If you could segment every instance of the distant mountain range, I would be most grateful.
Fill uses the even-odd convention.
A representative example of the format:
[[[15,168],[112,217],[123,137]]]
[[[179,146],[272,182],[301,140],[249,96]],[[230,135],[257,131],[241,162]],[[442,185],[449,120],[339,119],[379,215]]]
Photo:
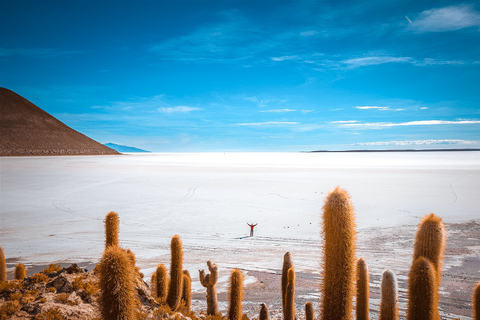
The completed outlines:
[[[107,143],[104,145],[119,152],[124,153],[148,153],[151,151],[148,151],[141,149],[133,147],[115,144],[113,143]]]
[[[118,152],[96,141],[69,127],[29,101],[12,91],[5,88],[0,88],[0,156],[18,156],[59,155],[108,155],[119,154]]]

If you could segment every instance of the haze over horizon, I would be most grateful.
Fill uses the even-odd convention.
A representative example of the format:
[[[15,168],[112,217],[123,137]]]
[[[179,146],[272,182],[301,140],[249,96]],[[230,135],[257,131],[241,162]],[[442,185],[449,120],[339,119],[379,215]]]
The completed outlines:
[[[102,143],[110,142],[157,152],[194,151],[286,151],[364,149],[480,148],[480,4],[475,1],[206,1],[90,1],[1,1],[0,86],[15,91],[72,128]]]

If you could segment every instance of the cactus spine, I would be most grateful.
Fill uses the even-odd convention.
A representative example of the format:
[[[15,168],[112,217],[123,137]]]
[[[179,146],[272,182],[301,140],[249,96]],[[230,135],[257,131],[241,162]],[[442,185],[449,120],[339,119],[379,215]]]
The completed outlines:
[[[180,304],[182,295],[183,285],[183,252],[181,239],[178,235],[172,236],[171,245],[171,259],[170,280],[167,298],[166,302],[172,311],[176,311]]]
[[[394,273],[390,270],[385,270],[383,273],[381,285],[381,298],[379,316],[379,320],[398,320],[398,290],[397,281]]]
[[[473,310],[473,316],[472,314],[473,320],[480,320],[480,282],[477,282],[474,287],[472,300]]]
[[[21,263],[18,263],[15,268],[15,280],[23,281],[25,279],[27,275],[25,266]]]
[[[259,316],[259,320],[269,320],[269,311],[268,307],[264,302],[263,304],[262,302]]]
[[[114,212],[112,211],[107,214],[105,220],[106,243],[106,247],[111,246],[109,245],[118,246],[119,242],[119,219],[118,215]]]
[[[357,284],[356,317],[357,320],[369,320],[369,271],[368,266],[364,258],[360,258],[357,262]]]
[[[155,287],[156,289],[156,296],[159,300],[162,303],[166,302],[167,295],[168,293],[169,281],[166,267],[162,264],[157,265],[156,273],[156,277],[155,275],[156,281]]]
[[[314,320],[314,311],[313,306],[311,302],[307,302],[305,305],[305,319],[308,320]]]
[[[293,262],[292,257],[290,252],[286,252],[284,256],[282,271],[281,285],[282,293],[282,307],[284,312],[285,310],[285,302],[286,292],[288,281],[288,270],[293,267]],[[285,315],[284,313],[284,317],[285,319]]]
[[[229,302],[228,319],[233,320],[242,320],[243,316],[242,312],[243,290],[243,274],[239,269],[235,269],[231,271],[230,283],[229,298]]]
[[[210,273],[206,275],[204,270],[199,270],[199,279],[201,283],[207,290],[207,315],[215,315],[219,314],[218,299],[217,300],[216,284],[218,280],[218,268],[216,264],[212,260],[208,260],[207,263]]]
[[[408,293],[407,320],[435,320],[439,319],[438,314],[438,309],[435,311],[435,304],[436,276],[436,272],[434,267],[430,260],[423,257],[418,257],[413,263],[409,272]]]
[[[447,238],[447,233],[444,224],[440,218],[432,213],[422,218],[419,224],[415,239],[413,261],[422,256],[429,260],[434,268],[435,278],[434,305],[433,307],[436,313],[436,318],[440,317],[438,312],[439,294],[441,279],[443,261]]]
[[[102,317],[105,320],[125,320],[134,319],[135,290],[133,284],[133,270],[131,262],[125,250],[115,246],[108,246],[105,250],[99,265],[100,276],[99,280],[99,284],[101,291],[99,301]]]
[[[188,270],[184,270],[183,273],[183,278],[182,297],[182,301],[187,312],[190,312],[191,306],[192,293],[191,290],[191,278],[189,273]]]
[[[349,196],[346,191],[338,187],[330,192],[323,207],[324,212],[323,217],[323,231],[325,246],[323,249],[324,256],[323,265],[323,275],[322,284],[320,288],[322,292],[322,320],[349,320],[352,312],[352,300],[354,293],[355,269],[355,238],[356,238],[354,209]]]
[[[2,246],[0,246],[0,284],[6,282],[6,262],[4,250]]]
[[[285,296],[284,319],[285,320],[295,320],[296,316],[295,315],[295,280],[296,276],[293,267],[288,270],[287,282],[287,286]]]

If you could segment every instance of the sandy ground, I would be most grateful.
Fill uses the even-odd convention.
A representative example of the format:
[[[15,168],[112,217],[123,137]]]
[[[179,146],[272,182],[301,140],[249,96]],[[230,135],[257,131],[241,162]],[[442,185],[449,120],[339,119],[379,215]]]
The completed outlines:
[[[350,193],[355,207],[358,232],[358,257],[365,257],[370,268],[371,286],[371,316],[375,320],[379,301],[379,287],[383,270],[392,269],[399,280],[401,310],[406,306],[406,278],[411,261],[416,226],[423,215],[433,212],[443,218],[449,234],[444,267],[440,308],[444,319],[468,319],[471,313],[470,301],[473,284],[480,279],[480,196],[480,152],[435,153],[367,154],[236,154],[155,154],[118,156],[1,158],[0,244],[5,248],[9,270],[18,262],[39,267],[54,262],[80,262],[91,268],[101,255],[104,243],[103,218],[110,211],[117,211],[121,220],[120,231],[121,245],[134,251],[139,264],[148,279],[158,263],[170,264],[169,243],[173,234],[180,234],[184,243],[185,267],[193,276],[194,308],[205,310],[204,289],[198,282],[198,269],[206,269],[206,261],[212,258],[220,267],[220,277],[218,286],[221,309],[225,310],[229,271],[236,266],[246,274],[245,309],[250,317],[258,315],[260,302],[267,302],[275,318],[280,318],[280,273],[284,252],[291,251],[297,273],[296,298],[299,315],[303,318],[303,304],[311,300],[318,310],[321,253],[320,212],[325,196],[332,187],[339,185]],[[258,222],[254,238],[247,237],[249,229],[245,222]]]

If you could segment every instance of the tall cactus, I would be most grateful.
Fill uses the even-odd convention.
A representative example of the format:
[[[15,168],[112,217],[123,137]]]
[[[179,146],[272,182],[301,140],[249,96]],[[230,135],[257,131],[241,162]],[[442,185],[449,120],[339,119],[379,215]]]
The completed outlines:
[[[131,262],[125,250],[111,245],[106,248],[99,264],[100,275],[99,280],[100,293],[99,302],[101,312],[103,320],[125,320],[134,319],[135,291],[133,283],[133,270]]]
[[[265,303],[261,303],[261,307],[259,316],[259,320],[269,320],[269,311],[268,307]]]
[[[229,296],[229,301],[228,320],[242,320],[243,316],[242,312],[243,290],[243,276],[242,272],[238,269],[234,269],[231,273],[230,281]]]
[[[282,292],[282,309],[284,312],[285,308],[285,302],[286,292],[288,281],[288,271],[289,269],[294,267],[293,264],[292,256],[290,252],[286,252],[284,256],[282,271],[281,286]],[[284,317],[285,319],[285,315],[284,313]]]
[[[160,264],[157,266],[155,279],[156,281],[155,287],[156,289],[156,296],[159,300],[161,303],[165,303],[167,298],[169,285],[169,280],[168,276],[167,269],[164,264]]]
[[[190,312],[191,308],[192,293],[191,290],[191,277],[188,271],[189,270],[183,270],[183,278],[182,297],[182,301],[187,312]]]
[[[119,219],[118,215],[114,212],[112,211],[107,214],[105,220],[105,225],[106,243],[106,247],[110,246],[111,245],[118,246],[119,242]]]
[[[423,257],[418,257],[413,263],[409,272],[408,293],[407,320],[439,320],[438,312],[435,308],[436,306],[435,302],[436,278],[436,271],[430,260]]]
[[[307,302],[305,305],[305,320],[314,320],[314,313],[313,304],[311,302]]]
[[[381,290],[381,296],[379,316],[379,320],[398,320],[398,290],[397,281],[394,273],[390,270],[385,270],[382,275]]]
[[[218,268],[216,264],[211,260],[207,260],[207,264],[210,274],[205,275],[205,270],[199,270],[199,278],[201,283],[207,290],[207,315],[215,315],[219,314],[218,299],[217,300],[216,284],[218,280]]]
[[[434,268],[435,278],[434,305],[433,307],[436,313],[436,318],[439,318],[438,308],[442,269],[447,238],[447,233],[444,224],[441,219],[432,213],[430,215],[424,216],[419,224],[415,239],[413,261],[422,256],[429,260]]]
[[[322,302],[321,311],[323,320],[349,320],[352,312],[352,303],[354,292],[355,270],[355,241],[356,237],[354,209],[349,196],[346,191],[337,187],[328,194],[323,209],[323,232],[325,244],[323,251],[323,277],[320,289],[322,293]]]
[[[180,305],[182,293],[183,285],[183,252],[181,239],[178,235],[172,236],[171,245],[171,258],[170,279],[169,288],[166,302],[172,311],[176,311]]]
[[[157,295],[157,291],[156,287],[157,283],[157,275],[156,270],[152,273],[150,283],[150,290],[153,297],[155,298],[159,297]]]
[[[360,258],[357,262],[357,282],[356,288],[357,286],[356,313],[356,320],[369,320],[369,271],[368,266],[364,258]]]
[[[284,320],[295,320],[296,316],[295,313],[295,280],[296,276],[293,267],[288,270],[287,282],[287,286],[285,296],[284,316]]]
[[[27,276],[25,264],[24,266],[22,263],[18,263],[15,268],[15,280],[23,281],[26,276]]]
[[[473,316],[472,314],[473,320],[480,320],[480,282],[477,282],[474,287],[472,300],[473,312]]]
[[[6,262],[4,250],[2,246],[0,246],[0,284],[6,282]]]

